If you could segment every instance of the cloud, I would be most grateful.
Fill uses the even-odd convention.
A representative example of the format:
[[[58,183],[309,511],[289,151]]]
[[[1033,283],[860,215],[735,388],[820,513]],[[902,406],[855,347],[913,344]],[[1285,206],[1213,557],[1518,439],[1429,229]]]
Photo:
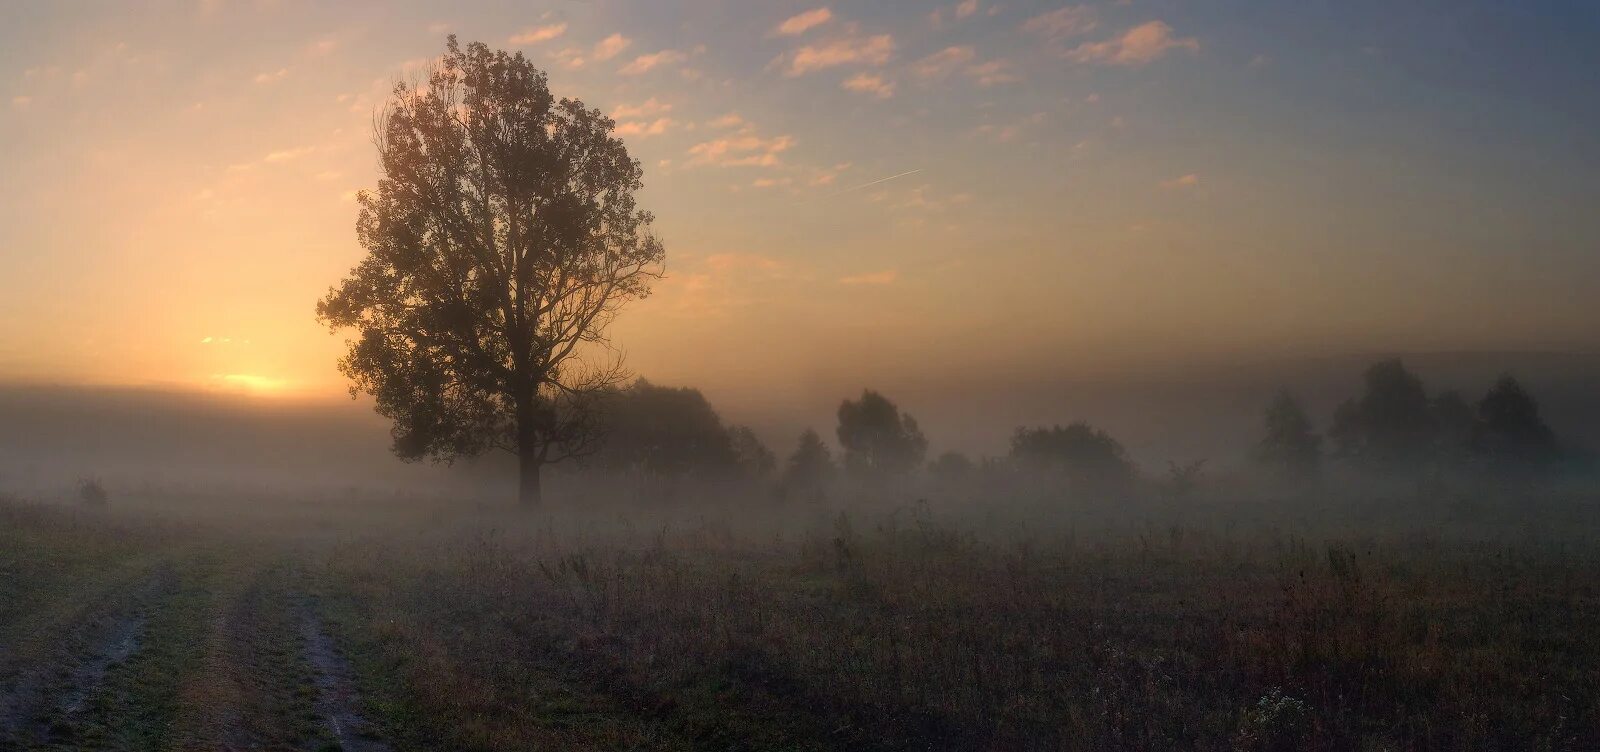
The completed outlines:
[[[638,105],[619,104],[610,115],[614,120],[622,120],[631,118],[650,117],[666,113],[672,111],[672,105],[660,101],[653,96],[644,102]]]
[[[979,0],[964,0],[955,7],[955,14],[956,18],[961,19],[966,18],[976,13],[980,5]]]
[[[663,117],[650,122],[636,121],[621,123],[617,126],[614,132],[618,135],[630,135],[647,136],[660,135],[666,132],[675,122],[670,118]]]
[[[723,167],[742,167],[749,166],[774,167],[780,164],[780,154],[791,148],[795,142],[792,136],[786,134],[768,138],[760,137],[752,126],[747,125],[736,133],[697,144],[689,149],[690,159],[687,164],[691,166],[709,165]]]
[[[1012,73],[1010,62],[1003,60],[993,60],[967,67],[965,73],[976,81],[979,85],[984,87],[1018,81],[1019,77]]]
[[[1197,174],[1191,173],[1159,182],[1159,186],[1164,189],[1170,190],[1174,189],[1187,188],[1195,186],[1201,181]]]
[[[746,122],[738,113],[729,113],[729,114],[719,117],[708,122],[707,125],[713,128],[731,128],[744,125]]]
[[[632,44],[632,40],[619,33],[613,33],[595,45],[592,56],[596,60],[603,61],[611,59],[625,50]]]
[[[272,152],[263,157],[263,161],[269,163],[274,163],[292,160],[313,152],[316,148],[309,146],[281,150]]]
[[[892,36],[887,33],[868,37],[845,37],[818,44],[800,47],[790,55],[785,75],[795,77],[819,70],[848,64],[883,65],[891,58],[895,49],[895,43]]]
[[[807,184],[811,187],[824,187],[833,185],[839,176],[845,171],[852,167],[852,163],[848,162],[845,162],[834,165],[832,168],[817,170]]]
[[[658,67],[676,64],[684,61],[688,57],[683,53],[670,49],[636,57],[632,62],[622,68],[618,72],[623,75],[640,75]]]
[[[314,176],[315,179],[319,181],[327,181],[336,180],[343,176],[342,172],[331,170],[321,172]]]
[[[969,46],[951,46],[924,58],[911,65],[911,72],[915,75],[926,80],[930,80],[944,77],[960,66],[971,61],[975,58],[975,50]]]
[[[983,124],[975,129],[974,134],[986,136],[997,142],[1007,142],[1014,141],[1028,128],[1042,124],[1046,118],[1045,112],[1037,112],[1012,123],[999,125],[993,124]]]
[[[253,79],[256,84],[267,84],[274,83],[286,77],[290,71],[286,68],[281,68],[275,71],[258,73]]]
[[[751,187],[759,189],[784,186],[789,186],[793,182],[792,178],[785,177],[776,179],[772,178],[759,178],[751,182]]]
[[[865,285],[878,286],[894,284],[898,279],[898,271],[894,269],[886,270],[843,277],[838,280],[838,284],[849,286],[860,286]]]
[[[580,69],[586,64],[585,51],[580,48],[571,47],[547,53],[547,57],[563,67],[572,70]]]
[[[860,73],[840,83],[843,89],[856,92],[870,94],[880,99],[890,98],[894,95],[896,86],[894,82],[886,80],[878,75],[866,73]]]
[[[250,170],[265,164],[273,164],[291,161],[316,151],[315,146],[301,146],[270,152],[259,159],[251,162],[245,162],[229,165],[228,170],[232,172],[238,172]]]
[[[829,7],[820,7],[790,17],[773,30],[772,35],[779,36],[798,36],[811,29],[826,23],[834,17]]]
[[[792,283],[803,277],[790,263],[771,257],[752,253],[715,253],[701,257],[679,256],[679,270],[656,286],[652,296],[644,305],[667,312],[701,318],[768,302],[773,298],[773,287]]]
[[[568,25],[564,22],[531,27],[509,38],[507,43],[515,45],[532,45],[560,37],[566,32]]]
[[[26,110],[31,106],[32,100],[32,96],[22,95],[12,96],[11,103],[12,107],[18,110]]]
[[[1158,59],[1172,49],[1186,49],[1197,52],[1200,44],[1194,37],[1174,38],[1172,27],[1160,20],[1148,22],[1130,29],[1118,37],[1100,42],[1084,43],[1065,54],[1068,58],[1078,62],[1131,66],[1143,65]]]
[[[310,57],[323,57],[332,53],[338,49],[339,45],[338,39],[331,35],[325,36],[311,43],[306,47],[305,54]]]
[[[1099,25],[1092,7],[1081,6],[1069,6],[1035,16],[1024,22],[1021,28],[1025,32],[1042,36],[1052,41],[1056,41],[1090,32]]]

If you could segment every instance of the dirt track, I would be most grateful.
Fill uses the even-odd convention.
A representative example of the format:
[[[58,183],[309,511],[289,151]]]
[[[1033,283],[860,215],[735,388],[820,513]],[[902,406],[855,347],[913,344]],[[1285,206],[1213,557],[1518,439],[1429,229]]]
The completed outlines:
[[[351,665],[325,627],[317,599],[307,595],[292,567],[284,559],[244,557],[226,564],[194,557],[162,561],[137,577],[109,583],[101,593],[61,592],[26,628],[29,639],[0,653],[0,750],[126,749],[267,750],[341,750],[383,752],[391,748],[364,716]]]

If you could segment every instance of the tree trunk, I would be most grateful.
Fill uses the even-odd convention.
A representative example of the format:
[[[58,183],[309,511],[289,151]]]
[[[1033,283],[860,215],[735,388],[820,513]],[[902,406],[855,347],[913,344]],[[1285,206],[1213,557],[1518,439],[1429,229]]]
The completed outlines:
[[[520,472],[518,497],[520,506],[526,509],[532,509],[541,506],[542,502],[541,472],[543,463],[532,445],[519,448],[519,460]]]
[[[537,420],[536,393],[530,388],[519,394],[516,405],[517,413],[517,450],[519,461],[519,488],[518,497],[520,506],[525,509],[538,508],[542,502],[541,473],[543,459],[539,450]]]

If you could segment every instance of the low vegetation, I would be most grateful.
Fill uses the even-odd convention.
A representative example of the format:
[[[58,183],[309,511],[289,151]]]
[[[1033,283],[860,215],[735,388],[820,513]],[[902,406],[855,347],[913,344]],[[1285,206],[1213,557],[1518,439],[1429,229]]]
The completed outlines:
[[[1600,549],[1592,498],[1410,499],[1404,514],[1392,502],[1147,501],[1117,516],[1071,507],[1024,527],[1001,515],[973,516],[950,504],[784,501],[676,515],[637,509],[589,510],[583,515],[477,515],[446,525],[379,524],[376,506],[353,505],[334,518],[301,511],[232,525],[174,524],[170,508],[81,511],[6,503],[0,635],[32,634],[0,651],[0,734],[20,748],[164,749],[178,747],[437,749],[1330,749],[1591,748],[1600,742],[1600,639],[1590,627],[1600,615]]]

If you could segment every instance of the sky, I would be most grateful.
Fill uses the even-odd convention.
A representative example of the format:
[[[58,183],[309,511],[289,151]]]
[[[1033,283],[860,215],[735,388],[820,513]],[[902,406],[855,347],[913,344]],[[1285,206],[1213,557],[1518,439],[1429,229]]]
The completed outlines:
[[[521,52],[549,73],[552,90],[608,112],[645,173],[641,197],[667,247],[667,277],[618,319],[612,336],[633,371],[661,383],[695,385],[738,413],[876,388],[990,392],[1130,369],[1365,351],[1596,349],[1600,256],[1600,6],[1592,3],[1131,1],[1078,4],[1036,0],[774,2],[674,0],[454,3],[221,0],[141,3],[27,0],[0,4],[0,380],[160,387],[321,399],[344,394],[335,364],[345,339],[315,322],[314,303],[359,260],[354,193],[377,182],[372,119],[396,80],[415,80],[449,35]]]

